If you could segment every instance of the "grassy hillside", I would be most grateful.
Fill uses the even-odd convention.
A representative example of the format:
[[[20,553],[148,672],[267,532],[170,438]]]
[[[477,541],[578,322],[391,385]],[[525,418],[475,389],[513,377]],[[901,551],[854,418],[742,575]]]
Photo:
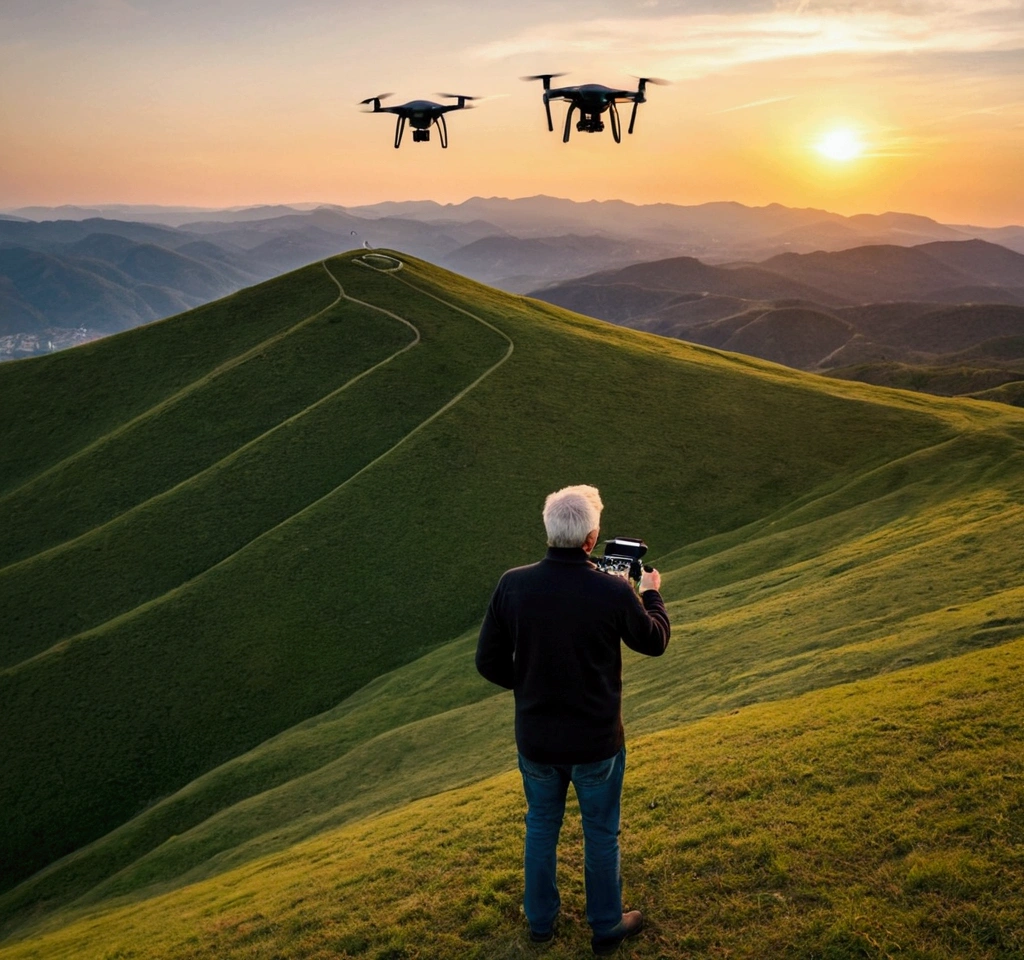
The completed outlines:
[[[715,717],[632,742],[623,801],[624,898],[647,914],[649,928],[622,953],[637,958],[705,956],[822,958],[997,958],[1024,952],[1024,920],[1018,895],[1024,879],[1024,762],[1018,746],[1024,714],[1024,640],[994,650]],[[3,960],[75,957],[244,958],[505,958],[533,956],[520,910],[522,802],[517,774],[509,773],[332,832],[181,891],[112,909],[89,911],[68,925],[0,948]],[[580,829],[571,808],[562,844],[562,918],[556,941],[542,954],[553,959],[589,957],[589,933],[584,920]]]
[[[210,877],[330,828],[510,768],[508,702],[472,674],[472,636],[497,575],[541,552],[540,505],[546,492],[568,482],[595,481],[605,494],[605,533],[644,535],[662,572],[676,630],[671,658],[630,663],[628,712],[634,732],[664,730],[693,719],[1003,642],[1024,632],[1024,592],[1017,586],[1024,535],[1024,416],[1008,407],[925,398],[832,381],[610,326],[480,286],[407,258],[400,272],[375,272],[351,254],[296,273],[243,293],[205,309],[203,332],[218,352],[189,373],[174,357],[193,343],[195,312],[73,352],[0,368],[0,389],[60,399],[58,375],[95,392],[78,430],[56,418],[54,451],[25,427],[27,467],[1,504],[36,511],[0,576],[0,603],[18,630],[1,646],[0,721],[16,735],[2,742],[0,804],[16,813],[4,830],[7,893],[0,897],[0,918],[9,930],[63,904],[76,911]],[[119,380],[108,398],[95,385],[101,371],[122,360],[136,387]]]

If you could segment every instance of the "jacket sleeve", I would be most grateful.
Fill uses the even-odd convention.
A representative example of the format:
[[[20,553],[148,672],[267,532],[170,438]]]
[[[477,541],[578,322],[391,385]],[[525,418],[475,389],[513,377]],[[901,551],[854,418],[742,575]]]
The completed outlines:
[[[623,634],[623,638],[627,646],[637,652],[650,656],[659,656],[664,653],[669,641],[671,629],[667,611],[659,592],[655,590],[646,590],[641,596],[640,600],[630,603]]]
[[[501,618],[499,611],[501,599],[502,584],[499,582],[489,604],[479,635],[476,654],[476,667],[481,676],[499,686],[509,689],[514,687],[514,644]]]

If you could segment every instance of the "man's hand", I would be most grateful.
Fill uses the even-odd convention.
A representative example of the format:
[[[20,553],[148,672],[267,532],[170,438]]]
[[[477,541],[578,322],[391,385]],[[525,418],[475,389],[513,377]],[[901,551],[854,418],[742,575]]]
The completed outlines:
[[[652,568],[644,567],[639,586],[639,591],[642,593],[648,590],[660,590],[661,579],[660,574],[656,569]]]

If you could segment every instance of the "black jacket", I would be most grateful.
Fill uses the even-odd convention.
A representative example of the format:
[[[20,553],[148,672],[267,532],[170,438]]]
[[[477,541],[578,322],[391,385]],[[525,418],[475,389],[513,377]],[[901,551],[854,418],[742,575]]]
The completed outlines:
[[[507,571],[497,585],[481,628],[476,655],[477,670],[489,681],[514,690],[516,707],[516,740],[519,751],[528,759],[540,763],[590,763],[613,757],[625,742],[621,716],[621,639],[634,651],[659,657],[667,647],[671,629],[664,604],[658,591],[645,591],[640,600],[627,580],[598,571],[581,548],[551,548],[541,562]]]

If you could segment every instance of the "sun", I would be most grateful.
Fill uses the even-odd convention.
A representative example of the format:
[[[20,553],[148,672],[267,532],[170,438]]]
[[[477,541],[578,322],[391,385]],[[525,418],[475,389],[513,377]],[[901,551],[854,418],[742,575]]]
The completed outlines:
[[[864,151],[864,145],[856,131],[850,128],[836,128],[825,133],[815,144],[815,149],[822,155],[832,160],[843,162],[851,161],[861,156]]]

